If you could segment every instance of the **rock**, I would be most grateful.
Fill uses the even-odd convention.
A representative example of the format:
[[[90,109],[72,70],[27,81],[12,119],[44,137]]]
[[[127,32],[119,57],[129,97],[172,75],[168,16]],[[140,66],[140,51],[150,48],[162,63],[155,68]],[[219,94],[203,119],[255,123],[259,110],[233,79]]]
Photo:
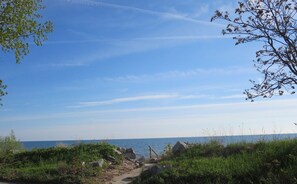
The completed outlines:
[[[126,149],[124,154],[125,158],[132,159],[136,159],[136,155],[133,149],[131,148],[127,149]]]
[[[138,167],[142,167],[145,163],[145,158],[146,157],[142,156],[135,161],[138,165]]]
[[[98,167],[102,168],[105,162],[104,159],[100,159],[100,160],[88,163],[90,164],[90,165],[94,167]]]
[[[172,166],[164,166],[155,165],[151,166],[147,171],[146,169],[145,173],[151,176],[160,174],[162,171],[172,169]]]
[[[179,141],[173,146],[172,150],[173,154],[176,154],[181,152],[187,149],[188,147],[188,145],[186,143]]]
[[[116,159],[114,157],[107,155],[109,156],[106,156],[105,160],[106,158],[106,160],[111,162],[114,163],[116,162]]]
[[[140,164],[141,163],[135,162],[134,164],[137,168],[141,167]]]
[[[161,168],[163,167],[159,166],[156,165],[152,167],[151,166],[150,170],[149,170],[152,175],[156,175],[161,173],[163,169]]]
[[[151,158],[149,161],[149,163],[158,163],[159,159],[157,158]]]
[[[143,163],[145,162],[145,157],[143,156],[142,156],[136,160],[138,161],[136,162]]]
[[[120,150],[116,149],[114,149],[114,152],[119,155],[122,155],[122,152]]]
[[[126,149],[121,147],[117,147],[117,150],[121,152],[121,153],[125,153],[126,151]]]

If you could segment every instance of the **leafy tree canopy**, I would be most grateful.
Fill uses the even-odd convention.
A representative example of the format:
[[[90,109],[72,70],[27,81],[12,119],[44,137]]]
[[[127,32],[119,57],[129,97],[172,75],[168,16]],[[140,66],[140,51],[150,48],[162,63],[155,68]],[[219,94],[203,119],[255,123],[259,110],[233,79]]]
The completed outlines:
[[[294,94],[297,81],[297,5],[296,0],[244,0],[246,1],[239,2],[232,19],[229,12],[216,11],[215,15],[212,17],[211,21],[218,19],[229,22],[226,28],[221,31],[224,34],[234,35],[234,39],[236,40],[236,45],[256,41],[262,43],[262,48],[256,52],[256,59],[254,62],[257,69],[263,76],[262,81],[258,82],[251,80],[252,85],[251,89],[245,90],[248,99],[252,101],[255,98],[261,96],[265,98],[275,95],[283,95],[285,91]]]
[[[36,46],[41,46],[43,41],[47,40],[47,34],[53,31],[53,26],[52,22],[48,21],[42,22],[42,15],[38,12],[45,8],[42,3],[42,0],[0,0],[0,45],[3,53],[13,52],[15,59],[16,63],[20,63],[20,61],[23,57],[29,53],[29,43],[33,42]],[[2,96],[6,95],[5,89],[6,87],[0,79],[0,101]]]

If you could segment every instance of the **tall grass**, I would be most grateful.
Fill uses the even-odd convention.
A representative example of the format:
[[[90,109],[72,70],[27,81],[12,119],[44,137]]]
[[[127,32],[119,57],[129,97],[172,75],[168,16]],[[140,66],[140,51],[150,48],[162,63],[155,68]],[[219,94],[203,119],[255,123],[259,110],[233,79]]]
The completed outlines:
[[[284,184],[297,183],[297,139],[291,140],[276,140],[266,142],[262,141],[254,143],[243,143],[230,144],[225,146],[216,141],[205,144],[196,144],[181,154],[169,156],[162,161],[159,165],[169,166],[173,169],[165,170],[157,175],[147,175],[143,174],[137,183],[146,184],[159,184],[163,183],[170,184],[211,184],[215,183],[220,184],[254,183],[271,184]]]
[[[115,157],[117,163],[121,163],[121,157],[115,154],[113,146],[106,143],[98,143],[96,144],[80,144],[75,146],[63,147],[56,147],[44,149],[37,149],[30,151],[26,151],[18,153],[11,153],[4,156],[0,157],[0,180],[13,181],[18,181],[32,183],[75,183],[84,183],[85,180],[96,175],[100,174],[101,168],[96,168],[92,167],[88,164],[83,165],[82,162],[88,163],[89,162],[94,161],[111,156]]]

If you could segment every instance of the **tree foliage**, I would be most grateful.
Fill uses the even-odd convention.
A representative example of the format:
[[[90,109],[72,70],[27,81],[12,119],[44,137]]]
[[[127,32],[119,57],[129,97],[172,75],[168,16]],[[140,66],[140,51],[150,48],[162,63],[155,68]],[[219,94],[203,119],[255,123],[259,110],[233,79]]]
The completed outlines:
[[[297,5],[296,0],[247,0],[238,3],[238,6],[235,10],[234,18],[232,18],[229,12],[216,11],[215,15],[212,17],[211,21],[218,19],[226,21],[229,23],[221,32],[224,34],[234,35],[233,39],[237,40],[235,45],[258,41],[262,43],[263,47],[256,52],[256,59],[254,62],[255,67],[263,76],[262,81],[259,82],[251,80],[252,85],[251,89],[245,90],[248,99],[252,100],[256,97],[261,96],[265,98],[275,95],[283,95],[285,91],[294,94],[297,81]]]
[[[2,52],[3,53],[13,52],[15,59],[16,63],[20,63],[20,61],[23,57],[29,53],[29,47],[31,42],[38,46],[41,46],[43,41],[47,40],[47,34],[53,31],[53,26],[52,22],[48,21],[42,21],[43,18],[39,11],[45,8],[42,3],[42,0],[0,0],[0,44]],[[0,79],[0,98],[6,94],[5,90],[6,86],[5,86]]]
[[[1,104],[1,99],[2,101],[1,97],[6,95],[8,93],[6,92],[5,91],[5,90],[7,86],[3,84],[2,85],[2,81],[0,78],[0,106]]]

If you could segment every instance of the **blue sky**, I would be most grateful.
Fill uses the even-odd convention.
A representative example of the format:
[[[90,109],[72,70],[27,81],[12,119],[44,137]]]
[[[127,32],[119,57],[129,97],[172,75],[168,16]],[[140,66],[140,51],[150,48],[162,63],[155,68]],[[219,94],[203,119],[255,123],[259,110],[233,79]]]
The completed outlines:
[[[8,86],[8,95],[3,98],[4,106],[0,108],[0,135],[7,135],[12,128],[21,140],[99,139],[159,137],[201,136],[296,132],[297,128],[292,124],[296,119],[297,98],[288,95],[265,100],[258,99],[253,103],[246,101],[242,93],[246,89],[250,87],[249,79],[260,80],[259,76],[253,67],[254,52],[261,47],[254,43],[236,46],[230,37],[220,35],[224,22],[211,23],[210,19],[216,9],[233,11],[237,1],[207,0],[178,1],[174,0],[150,1],[118,0],[44,0],[46,7],[42,12],[45,18],[54,21],[55,29],[41,48],[31,45],[31,53],[19,64],[15,64],[11,54],[1,55],[0,76]]]

